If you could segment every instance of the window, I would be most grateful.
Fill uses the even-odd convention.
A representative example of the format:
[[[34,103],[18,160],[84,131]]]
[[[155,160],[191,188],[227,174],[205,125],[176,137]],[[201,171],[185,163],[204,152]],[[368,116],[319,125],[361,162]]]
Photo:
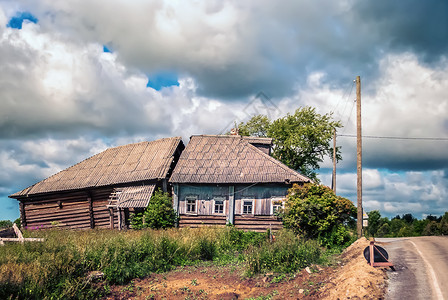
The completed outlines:
[[[197,196],[187,196],[186,199],[186,213],[196,213],[197,211]]]
[[[242,203],[242,213],[245,214],[253,214],[253,200],[243,200]]]
[[[217,214],[224,214],[225,206],[224,207],[225,199],[224,197],[215,197],[214,200],[214,213]]]
[[[276,215],[279,211],[283,210],[284,206],[284,199],[280,197],[275,197],[271,198],[271,213],[272,215]]]

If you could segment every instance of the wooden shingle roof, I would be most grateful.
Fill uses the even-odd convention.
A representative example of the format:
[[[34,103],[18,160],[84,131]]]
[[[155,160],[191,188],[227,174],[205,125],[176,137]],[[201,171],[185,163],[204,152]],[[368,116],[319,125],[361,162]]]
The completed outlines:
[[[175,137],[171,138],[166,138],[148,142],[135,143],[108,149],[39,182],[8,197],[15,198],[30,195],[61,191],[75,190],[85,188],[105,186],[150,180],[166,178],[173,160],[174,153],[179,146],[184,146],[180,137]]]
[[[191,136],[190,141],[181,155],[171,177],[170,182],[175,183],[212,183],[216,184],[223,183],[265,183],[308,182],[310,179],[291,169],[282,163],[271,157],[255,147],[249,142],[256,143],[256,138],[249,139],[241,136],[217,135],[213,136],[207,135]],[[267,142],[267,139],[261,141]]]

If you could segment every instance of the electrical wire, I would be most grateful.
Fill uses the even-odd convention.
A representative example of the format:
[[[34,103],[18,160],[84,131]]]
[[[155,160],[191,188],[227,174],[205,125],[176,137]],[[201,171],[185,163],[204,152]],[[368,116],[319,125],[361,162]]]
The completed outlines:
[[[338,107],[341,101],[341,100],[346,99],[345,105],[343,111],[344,112],[340,115],[342,116],[344,115],[346,107],[348,102],[348,98],[349,98],[353,90],[355,82],[353,80],[351,86],[347,86],[338,102],[337,102],[335,106],[331,111],[336,112],[336,110]],[[348,92],[348,91],[350,87],[350,92]]]
[[[433,141],[448,141],[448,138],[436,137],[403,137],[383,136],[379,136],[363,135],[362,138],[381,139],[400,140],[414,140]],[[356,135],[343,134],[339,134],[336,136],[345,137],[350,137],[355,138],[358,136]]]

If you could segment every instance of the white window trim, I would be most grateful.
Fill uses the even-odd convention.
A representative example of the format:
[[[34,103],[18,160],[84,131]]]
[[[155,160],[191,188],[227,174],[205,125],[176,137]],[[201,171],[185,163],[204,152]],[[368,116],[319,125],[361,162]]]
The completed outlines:
[[[196,195],[189,195],[185,197],[185,213],[188,214],[193,215],[197,215],[198,209],[198,196]],[[188,200],[195,200],[195,211],[193,212],[188,211]]]
[[[278,196],[275,196],[271,197],[271,206],[270,215],[273,216],[274,214],[274,202],[276,202],[280,201],[281,202],[281,206],[283,210],[284,209],[285,203],[285,197]]]
[[[255,212],[255,197],[246,197],[241,199],[241,215],[248,215],[253,216]],[[252,202],[252,212],[250,213],[244,213],[244,204],[245,200],[246,202],[248,201]]]
[[[213,201],[213,214],[216,215],[226,215],[226,197],[224,196],[214,196]],[[223,201],[223,213],[216,213],[215,210],[216,200],[221,201]]]

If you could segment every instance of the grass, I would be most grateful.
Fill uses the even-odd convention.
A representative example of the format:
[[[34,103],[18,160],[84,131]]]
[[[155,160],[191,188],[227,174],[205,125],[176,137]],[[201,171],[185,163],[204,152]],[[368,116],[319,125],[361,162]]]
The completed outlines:
[[[108,293],[110,284],[127,284],[133,279],[147,276],[155,272],[165,272],[179,266],[202,264],[207,261],[217,265],[243,264],[248,275],[269,271],[284,273],[290,273],[314,263],[322,263],[322,249],[317,242],[301,240],[287,230],[278,232],[276,242],[270,243],[266,233],[243,232],[231,227],[221,228],[174,229],[162,230],[120,231],[104,230],[72,231],[59,229],[25,232],[26,236],[46,238],[44,243],[7,244],[1,248],[0,257],[0,299],[89,299],[98,298]],[[98,282],[86,275],[92,271],[104,272],[104,277]],[[198,282],[193,280],[190,284],[194,285]]]

